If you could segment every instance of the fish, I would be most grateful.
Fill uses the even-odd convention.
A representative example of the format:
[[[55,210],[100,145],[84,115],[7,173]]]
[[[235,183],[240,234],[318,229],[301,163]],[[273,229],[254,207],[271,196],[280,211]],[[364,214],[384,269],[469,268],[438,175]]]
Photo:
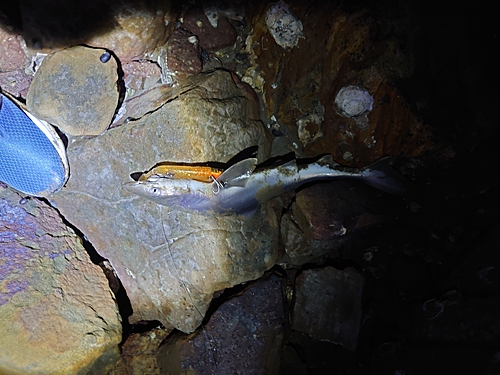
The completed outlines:
[[[302,186],[312,182],[347,178],[358,179],[375,188],[394,195],[407,197],[413,195],[414,191],[413,185],[391,167],[393,159],[390,157],[382,158],[368,167],[358,168],[345,167],[334,161],[332,155],[326,155],[311,163],[298,163],[295,159],[274,167],[257,168],[257,158],[248,158],[234,164],[224,171],[210,182],[187,178],[175,178],[168,174],[152,174],[146,179],[124,183],[124,189],[162,205],[185,211],[192,211],[207,215],[214,214],[251,216],[261,204],[290,191],[296,190]]]

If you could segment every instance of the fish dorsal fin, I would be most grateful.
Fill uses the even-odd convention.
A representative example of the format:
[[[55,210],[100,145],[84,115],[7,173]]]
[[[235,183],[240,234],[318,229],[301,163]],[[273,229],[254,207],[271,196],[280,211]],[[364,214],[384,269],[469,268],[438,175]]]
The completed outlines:
[[[222,184],[222,186],[237,186],[244,187],[252,173],[255,169],[257,164],[257,158],[249,158],[241,161],[233,165],[223,172],[217,179],[218,182]]]

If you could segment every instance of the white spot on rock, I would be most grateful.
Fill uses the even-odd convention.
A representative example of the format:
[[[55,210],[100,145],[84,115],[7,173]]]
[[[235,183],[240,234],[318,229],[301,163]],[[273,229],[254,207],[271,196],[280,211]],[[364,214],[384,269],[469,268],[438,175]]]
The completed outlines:
[[[335,99],[334,103],[338,113],[346,117],[350,117],[351,118],[359,116],[371,111],[373,107],[374,99],[365,89],[355,86],[347,86],[340,89]]]
[[[303,26],[300,20],[297,19],[284,1],[278,1],[280,2],[271,4],[267,11],[265,20],[269,31],[276,43],[285,49],[294,47],[298,44],[298,40],[303,37]]]

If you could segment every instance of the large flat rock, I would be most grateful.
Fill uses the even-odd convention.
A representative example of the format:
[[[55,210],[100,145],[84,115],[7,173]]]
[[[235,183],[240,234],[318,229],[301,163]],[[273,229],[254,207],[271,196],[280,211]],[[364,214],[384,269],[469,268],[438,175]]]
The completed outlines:
[[[185,332],[191,332],[199,325],[215,291],[257,278],[274,265],[278,257],[278,221],[273,201],[266,205],[250,219],[227,216],[204,216],[194,213],[176,211],[131,194],[122,188],[123,183],[131,180],[130,173],[147,170],[160,161],[196,162],[213,161],[225,162],[242,150],[255,145],[259,146],[259,160],[268,158],[270,146],[262,122],[250,118],[257,103],[245,95],[245,88],[232,80],[230,72],[218,71],[212,73],[200,75],[200,80],[192,89],[140,119],[110,130],[102,136],[71,142],[68,151],[71,173],[67,186],[52,198],[63,215],[83,232],[101,255],[111,262],[126,290],[133,308],[132,322],[143,320],[158,320],[167,326],[173,326]]]

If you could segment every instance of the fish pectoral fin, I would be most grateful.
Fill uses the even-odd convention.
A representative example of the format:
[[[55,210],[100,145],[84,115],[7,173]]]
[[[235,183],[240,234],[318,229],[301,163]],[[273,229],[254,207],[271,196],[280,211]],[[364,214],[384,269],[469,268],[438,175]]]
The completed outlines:
[[[233,165],[223,172],[216,180],[224,186],[237,186],[244,187],[252,173],[255,169],[257,164],[257,158],[250,158],[241,161]]]

